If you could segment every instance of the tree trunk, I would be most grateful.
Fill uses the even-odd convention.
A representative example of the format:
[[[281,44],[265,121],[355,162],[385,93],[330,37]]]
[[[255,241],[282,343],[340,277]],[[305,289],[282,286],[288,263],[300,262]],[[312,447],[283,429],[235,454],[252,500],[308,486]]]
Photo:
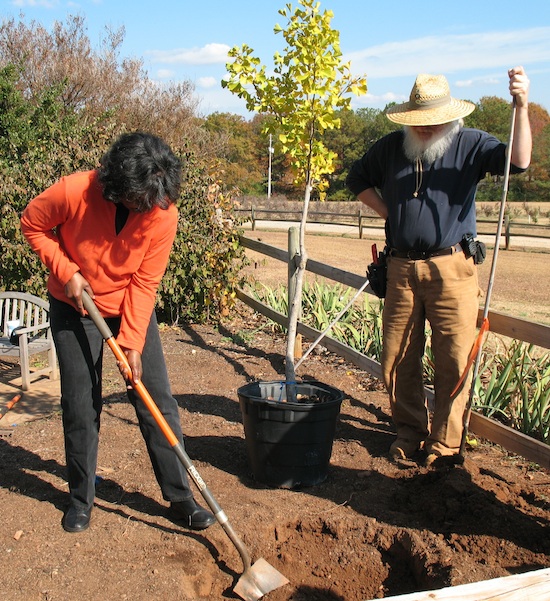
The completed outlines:
[[[307,255],[305,247],[305,229],[311,193],[311,180],[307,181],[304,199],[304,204],[300,226],[299,247],[299,253],[296,257],[298,263],[296,271],[295,288],[295,292],[293,298],[289,299],[289,308],[287,342],[285,364],[286,389],[288,402],[296,402],[296,385],[295,365],[294,361],[297,332],[297,325],[301,310],[303,285],[307,260]]]

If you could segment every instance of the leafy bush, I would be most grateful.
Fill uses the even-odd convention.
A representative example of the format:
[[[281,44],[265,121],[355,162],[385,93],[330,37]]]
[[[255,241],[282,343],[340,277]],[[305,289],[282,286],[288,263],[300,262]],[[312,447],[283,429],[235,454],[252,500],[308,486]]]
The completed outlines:
[[[11,64],[0,70],[0,193],[3,200],[1,211],[0,232],[0,250],[2,258],[0,273],[0,289],[24,290],[44,297],[46,271],[38,258],[27,244],[20,230],[19,218],[28,201],[53,183],[60,175],[94,166],[106,147],[114,129],[107,116],[89,125],[81,125],[73,111],[66,110],[61,100],[63,86],[50,86],[31,100],[27,100],[17,86],[20,71]]]
[[[0,270],[0,290],[24,290],[44,297],[46,293],[46,270],[22,235],[19,220],[22,212],[28,202],[62,176],[76,171],[96,168],[101,156],[124,129],[108,113],[91,121],[79,119],[78,113],[63,104],[63,85],[49,87],[28,100],[18,88],[19,70],[11,65],[0,70],[0,191],[3,201],[0,213],[0,250],[3,261]],[[166,274],[159,289],[158,301],[161,317],[173,323],[189,320],[201,321],[218,318],[230,303],[244,256],[238,241],[238,228],[233,213],[234,206],[231,198],[222,194],[219,187],[210,178],[206,169],[188,149],[177,148],[172,144],[175,152],[184,158],[184,179],[182,196],[179,203],[179,227]]]
[[[534,346],[514,339],[510,345],[499,353],[489,353],[484,351],[474,389],[474,406],[480,409],[484,415],[498,419],[526,434],[550,444],[550,352],[543,353]]]
[[[238,223],[233,198],[222,192],[221,186],[210,179],[204,169],[194,162],[192,156],[188,155],[185,162],[182,197],[179,203],[179,225],[168,268],[159,288],[158,306],[161,318],[172,323],[177,323],[215,319],[225,315],[235,296],[235,288],[240,284],[239,273],[244,264],[245,258],[244,248],[240,245]]]

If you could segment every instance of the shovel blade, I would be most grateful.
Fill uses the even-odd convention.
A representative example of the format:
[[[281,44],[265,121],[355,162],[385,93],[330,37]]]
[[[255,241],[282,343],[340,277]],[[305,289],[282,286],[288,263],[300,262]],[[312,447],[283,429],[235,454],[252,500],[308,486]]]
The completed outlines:
[[[242,574],[234,588],[234,592],[246,601],[256,601],[271,591],[284,585],[289,583],[289,580],[279,572],[264,559],[260,557],[255,563]]]

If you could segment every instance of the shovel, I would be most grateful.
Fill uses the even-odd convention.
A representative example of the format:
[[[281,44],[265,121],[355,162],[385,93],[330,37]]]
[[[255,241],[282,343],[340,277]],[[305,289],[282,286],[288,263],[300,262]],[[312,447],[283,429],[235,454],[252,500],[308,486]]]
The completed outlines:
[[[463,461],[465,452],[475,390],[475,386],[482,354],[484,333],[489,329],[489,321],[488,317],[491,298],[494,282],[501,236],[505,212],[511,165],[511,158],[516,115],[516,102],[514,97],[512,105],[509,139],[506,151],[504,179],[495,243],[484,307],[482,324],[468,361],[467,365],[459,382],[451,394],[451,399],[464,382],[473,362],[473,372],[468,399],[466,405],[463,418],[463,428],[460,447],[458,455],[460,461]]]
[[[4,408],[0,409],[0,421],[4,417],[7,412],[21,399],[21,394],[16,394],[5,406]],[[11,429],[0,429],[0,438],[9,437],[13,434]]]
[[[206,485],[168,423],[141,381],[132,382],[133,388],[139,395],[152,415],[170,445],[185,468],[218,521],[240,554],[243,563],[244,571],[234,588],[234,592],[246,601],[256,601],[269,592],[290,582],[279,572],[264,559],[260,557],[252,566],[250,554],[242,541],[232,527],[226,515]],[[95,304],[89,295],[84,290],[82,296],[83,304],[90,317],[113,352],[117,360],[122,363],[129,373],[131,372],[126,356],[116,341],[109,327],[99,312]]]

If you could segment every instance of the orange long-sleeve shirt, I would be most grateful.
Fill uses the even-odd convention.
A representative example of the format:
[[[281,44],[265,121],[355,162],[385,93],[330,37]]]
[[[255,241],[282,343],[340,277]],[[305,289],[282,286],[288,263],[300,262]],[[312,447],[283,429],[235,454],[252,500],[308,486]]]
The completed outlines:
[[[122,347],[142,352],[147,328],[154,307],[157,289],[166,268],[177,227],[177,208],[172,204],[166,211],[157,207],[146,213],[130,212],[126,224],[117,236],[115,229],[116,205],[104,199],[96,171],[76,173],[61,179],[30,202],[21,219],[22,230],[29,243],[49,270],[48,289],[52,296],[64,302],[70,302],[64,292],[64,286],[78,270],[89,283],[95,295],[95,302],[104,317],[122,316],[117,341]]]

